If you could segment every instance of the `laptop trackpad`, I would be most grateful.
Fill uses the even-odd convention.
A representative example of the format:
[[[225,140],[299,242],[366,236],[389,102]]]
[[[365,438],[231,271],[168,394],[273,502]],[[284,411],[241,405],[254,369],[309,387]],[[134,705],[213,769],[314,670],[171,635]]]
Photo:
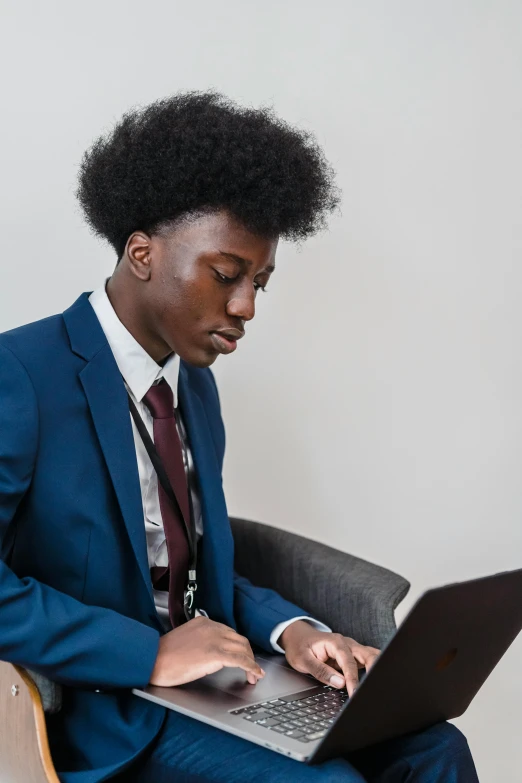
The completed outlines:
[[[250,685],[246,679],[246,673],[240,668],[225,667],[218,672],[204,677],[192,683],[182,687],[188,690],[190,685],[207,686],[225,692],[250,703],[258,701],[262,702],[274,698],[278,695],[290,694],[308,688],[316,687],[319,683],[315,680],[285,667],[264,659],[258,661],[266,673],[264,678],[259,680],[256,685]]]

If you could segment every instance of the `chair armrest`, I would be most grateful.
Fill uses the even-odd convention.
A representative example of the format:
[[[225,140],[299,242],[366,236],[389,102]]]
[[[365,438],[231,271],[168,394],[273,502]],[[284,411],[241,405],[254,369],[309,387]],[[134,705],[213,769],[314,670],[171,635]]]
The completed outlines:
[[[396,631],[394,610],[409,591],[410,584],[402,577],[387,569],[307,538],[263,524],[237,518],[230,519],[235,545],[235,569],[257,586],[272,588],[287,600],[301,607],[312,616],[328,625],[334,631],[355,639],[361,643],[381,649]]]

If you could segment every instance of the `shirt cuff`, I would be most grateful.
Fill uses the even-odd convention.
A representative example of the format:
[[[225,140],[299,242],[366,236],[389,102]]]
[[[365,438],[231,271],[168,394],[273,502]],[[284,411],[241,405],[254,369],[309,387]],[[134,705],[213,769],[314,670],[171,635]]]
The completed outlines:
[[[270,637],[270,642],[275,652],[284,653],[284,649],[277,644],[278,639],[286,628],[294,622],[298,620],[305,620],[314,626],[317,630],[325,632],[332,632],[332,629],[321,622],[308,616],[298,616],[300,617],[295,617],[287,621],[277,624],[272,631]]]

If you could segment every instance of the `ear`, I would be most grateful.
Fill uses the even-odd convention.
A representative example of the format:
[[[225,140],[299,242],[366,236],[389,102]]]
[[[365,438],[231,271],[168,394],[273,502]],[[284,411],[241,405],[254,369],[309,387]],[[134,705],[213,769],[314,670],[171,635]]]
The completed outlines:
[[[131,234],[127,242],[125,250],[131,272],[142,281],[149,281],[151,274],[151,252],[152,248],[150,236],[144,232],[140,231],[136,231]]]

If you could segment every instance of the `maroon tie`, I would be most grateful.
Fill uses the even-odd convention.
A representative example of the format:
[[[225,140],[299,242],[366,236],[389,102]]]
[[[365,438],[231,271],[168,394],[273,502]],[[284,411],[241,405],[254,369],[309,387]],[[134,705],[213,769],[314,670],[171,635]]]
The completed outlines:
[[[183,459],[181,444],[176,425],[172,389],[163,378],[159,384],[152,386],[142,400],[150,411],[153,418],[153,427],[154,443],[186,521],[189,522],[189,505],[188,488]],[[151,567],[151,577],[155,590],[169,590],[169,617],[173,626],[176,627],[186,621],[183,606],[184,591],[186,587],[189,563],[189,549],[183,520],[179,517],[179,513],[158,480],[158,488],[160,507],[166,539],[169,567]]]

